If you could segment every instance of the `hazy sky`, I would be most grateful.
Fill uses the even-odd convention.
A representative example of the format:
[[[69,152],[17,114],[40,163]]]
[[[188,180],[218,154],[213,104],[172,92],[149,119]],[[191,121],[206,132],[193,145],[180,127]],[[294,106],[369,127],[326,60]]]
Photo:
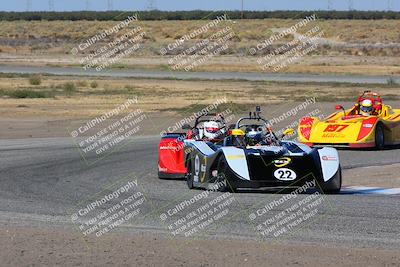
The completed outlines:
[[[191,10],[195,9],[210,10],[237,10],[241,9],[241,0],[11,0],[0,0],[0,10],[4,11],[49,10],[52,6],[56,11],[75,10],[107,10],[109,6],[108,1],[112,2],[112,8],[115,10],[148,10],[150,5],[162,10]],[[249,10],[310,10],[327,9],[329,1],[331,4],[331,8],[337,10],[347,10],[353,1],[353,8],[359,10],[387,10],[389,6],[393,10],[400,11],[400,0],[306,0],[281,0],[277,1],[267,0],[244,0],[244,9]],[[149,4],[153,1],[153,5]]]

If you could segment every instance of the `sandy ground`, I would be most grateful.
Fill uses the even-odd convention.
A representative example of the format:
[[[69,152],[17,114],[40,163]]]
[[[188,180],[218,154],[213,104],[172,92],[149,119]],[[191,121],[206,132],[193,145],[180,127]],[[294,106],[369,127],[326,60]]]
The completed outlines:
[[[170,239],[152,234],[110,233],[98,240],[84,241],[77,232],[67,227],[60,227],[38,228],[26,226],[17,226],[8,225],[1,226],[0,247],[0,257],[2,261],[2,266],[285,266],[289,265],[302,266],[398,266],[400,258],[397,250],[360,249],[341,247],[329,247],[322,245],[302,245],[290,244],[286,245],[268,244],[244,240],[202,240]]]

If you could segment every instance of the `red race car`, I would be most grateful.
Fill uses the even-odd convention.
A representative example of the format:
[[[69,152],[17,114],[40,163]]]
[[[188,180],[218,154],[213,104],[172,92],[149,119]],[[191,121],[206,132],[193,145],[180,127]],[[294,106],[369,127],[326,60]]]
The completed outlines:
[[[161,138],[158,149],[158,175],[160,179],[170,179],[185,178],[186,172],[184,154],[184,141],[189,139],[209,141],[213,143],[222,142],[227,132],[225,120],[220,114],[205,114],[196,118],[194,126],[192,127],[188,124],[184,124],[182,127],[183,130],[187,130],[187,133],[165,133]]]

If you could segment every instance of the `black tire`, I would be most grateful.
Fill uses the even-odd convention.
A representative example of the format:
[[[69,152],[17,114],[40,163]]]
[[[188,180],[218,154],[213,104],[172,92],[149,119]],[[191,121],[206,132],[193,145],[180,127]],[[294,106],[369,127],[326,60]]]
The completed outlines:
[[[384,148],[385,146],[385,140],[383,127],[381,123],[378,123],[377,127],[376,125],[375,136],[375,148],[378,150],[380,150]]]
[[[194,181],[194,176],[192,170],[193,170],[192,165],[192,164],[191,160],[188,160],[187,169],[186,178],[187,184],[189,189],[193,189],[194,187],[193,183]]]
[[[320,188],[321,186],[321,193],[326,194],[336,194],[340,192],[342,184],[342,174],[341,167],[340,164],[337,172],[334,177],[327,182],[321,183]]]
[[[229,192],[233,193],[236,192],[236,188],[232,187],[233,186],[229,184],[226,178],[228,167],[226,163],[225,157],[223,155],[219,158],[217,167],[218,173],[218,177],[217,181],[218,183],[222,183],[223,185],[218,187],[218,191],[223,192]]]

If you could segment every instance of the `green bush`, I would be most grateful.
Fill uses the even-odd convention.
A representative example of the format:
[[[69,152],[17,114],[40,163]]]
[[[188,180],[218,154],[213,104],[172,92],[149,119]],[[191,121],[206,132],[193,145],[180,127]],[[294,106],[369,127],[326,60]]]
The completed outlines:
[[[27,89],[22,89],[24,90],[9,91],[6,93],[9,97],[14,98],[19,98],[17,99],[24,98],[46,98],[47,96],[48,95],[44,92],[40,91],[36,91]]]
[[[37,75],[33,76],[32,75],[29,79],[29,83],[32,85],[40,85],[41,83],[41,77]]]
[[[70,95],[75,92],[76,92],[76,87],[74,83],[72,82],[68,82],[64,84],[63,87],[65,93],[69,95]]]

